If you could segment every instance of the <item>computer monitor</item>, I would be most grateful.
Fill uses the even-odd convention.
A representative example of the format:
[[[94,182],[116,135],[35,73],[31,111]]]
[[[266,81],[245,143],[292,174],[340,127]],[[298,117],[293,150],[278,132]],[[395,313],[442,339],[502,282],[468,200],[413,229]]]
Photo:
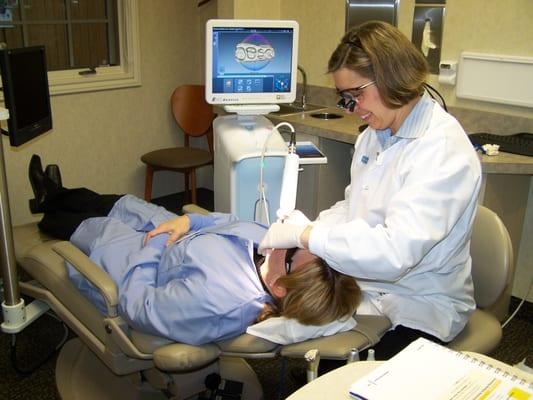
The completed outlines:
[[[18,146],[51,129],[52,121],[45,51],[44,45],[22,48],[0,50],[0,71],[2,78],[3,92],[5,108],[9,109],[8,130],[11,146]]]
[[[293,102],[296,98],[297,80],[297,60],[299,27],[297,21],[269,20],[208,20],[206,28],[206,101],[211,104],[221,105],[272,104]]]

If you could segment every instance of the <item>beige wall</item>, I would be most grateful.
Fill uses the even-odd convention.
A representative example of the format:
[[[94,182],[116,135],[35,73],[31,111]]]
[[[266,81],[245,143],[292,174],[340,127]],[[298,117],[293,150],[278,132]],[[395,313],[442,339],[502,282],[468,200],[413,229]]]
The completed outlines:
[[[533,32],[533,0],[509,0],[505,1],[491,0],[447,0],[443,40],[442,59],[448,59],[459,60],[462,51],[471,51],[504,55],[533,57],[533,48],[532,44]],[[533,117],[533,109],[524,107],[508,106],[500,104],[462,99],[456,99],[454,87],[442,85],[443,92],[449,100],[450,104],[458,107],[471,108],[513,115]]]
[[[284,0],[234,0],[234,18],[249,19],[281,19],[280,12],[280,3]]]
[[[533,0],[510,0],[506,1],[492,0],[447,0],[444,23],[442,59],[459,60],[461,51],[469,51],[533,57],[533,47],[530,42],[533,37]],[[333,87],[332,79],[324,74],[329,56],[344,33],[345,13],[345,0],[331,0],[327,2],[320,0],[281,0],[281,19],[296,19],[300,25],[300,44],[299,63],[307,72],[309,85]],[[447,103],[453,106],[496,112],[512,115],[531,117],[533,113],[530,108],[461,99],[455,98],[455,87],[437,84],[436,75],[432,75],[429,80],[444,93]],[[411,35],[415,0],[400,0],[399,27],[409,38]]]
[[[305,1],[295,0],[283,0],[281,4],[281,18],[297,20],[300,26],[299,64],[306,72],[309,85],[333,87],[331,77],[326,74],[327,68],[327,63],[329,56],[336,46],[344,32],[345,6],[345,0],[331,0],[327,2],[316,0]]]
[[[223,19],[280,19],[280,3],[284,0],[217,0],[217,6],[218,18]]]
[[[2,137],[6,164],[6,169],[12,220],[15,226],[39,218],[29,213],[28,200],[32,195],[27,176],[28,161],[33,153],[40,154],[44,164],[53,163],[60,164],[65,186],[86,186],[100,192],[111,193],[130,193],[142,195],[144,190],[144,166],[139,159],[142,154],[151,150],[182,143],[182,134],[178,132],[170,113],[169,99],[173,89],[179,84],[203,82],[204,52],[204,22],[210,15],[216,17],[216,1],[198,9],[196,1],[139,0],[142,72],[142,87],[66,95],[53,96],[51,100],[54,127],[52,131],[17,148],[10,147],[6,137]],[[176,192],[184,187],[182,174],[162,173],[162,177],[156,176],[154,184],[154,195]],[[200,177],[200,186],[211,186],[211,171],[207,171],[207,176]]]

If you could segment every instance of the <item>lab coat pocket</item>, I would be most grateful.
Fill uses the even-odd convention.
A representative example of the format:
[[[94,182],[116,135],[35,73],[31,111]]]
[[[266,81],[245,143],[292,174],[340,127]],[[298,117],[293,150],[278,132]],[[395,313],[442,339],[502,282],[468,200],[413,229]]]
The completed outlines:
[[[379,215],[383,221],[391,199],[401,188],[400,179],[398,172],[399,157],[401,153],[400,143],[394,147],[390,148],[384,152],[378,155],[375,161],[371,166],[365,175],[362,186],[362,190],[364,194],[370,214]]]
[[[390,199],[394,192],[392,188],[396,187],[393,181],[394,179],[391,173],[382,165],[374,165],[367,173],[361,187],[361,197],[365,204],[370,221],[372,225],[384,222],[386,212]]]

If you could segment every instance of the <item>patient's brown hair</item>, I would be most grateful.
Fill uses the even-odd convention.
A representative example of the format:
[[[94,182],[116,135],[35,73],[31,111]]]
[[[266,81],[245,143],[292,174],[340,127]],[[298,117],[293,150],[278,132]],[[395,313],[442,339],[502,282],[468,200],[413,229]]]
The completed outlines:
[[[301,323],[307,325],[323,325],[334,321],[352,316],[355,312],[361,298],[361,291],[355,279],[330,268],[324,260],[318,258],[307,263],[296,271],[278,278],[277,283],[286,288],[286,294],[283,298],[276,300],[276,304],[269,304],[258,318],[259,321],[275,316],[280,316],[297,319]]]

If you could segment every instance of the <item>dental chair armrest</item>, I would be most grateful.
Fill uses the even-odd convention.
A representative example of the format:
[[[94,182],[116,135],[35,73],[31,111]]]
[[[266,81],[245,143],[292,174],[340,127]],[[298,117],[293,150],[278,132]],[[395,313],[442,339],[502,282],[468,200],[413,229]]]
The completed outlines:
[[[187,204],[182,207],[182,212],[186,214],[193,213],[203,215],[207,215],[211,212],[195,204]]]
[[[353,330],[339,333],[331,336],[326,336],[284,346],[281,351],[281,356],[292,358],[303,358],[306,352],[311,349],[318,349],[322,359],[329,359],[346,360],[352,348],[362,350],[371,347],[377,343],[380,339],[391,327],[391,322],[386,316],[360,315],[354,315],[357,324]]]
[[[220,356],[221,350],[214,344],[207,344],[199,346],[188,345],[181,343],[176,343],[164,346],[157,349],[153,353],[153,360],[156,367],[163,371],[172,372],[182,372],[195,370],[213,362]]]
[[[99,290],[105,300],[109,316],[113,317],[117,316],[118,292],[116,285],[106,272],[105,272],[85,254],[71,243],[67,241],[62,241],[51,246],[55,252],[74,267],[79,272],[92,284]]]
[[[222,355],[227,356],[250,358],[273,358],[279,351],[280,345],[259,337],[246,333],[244,333],[236,337],[217,342],[218,347],[222,350]]]

